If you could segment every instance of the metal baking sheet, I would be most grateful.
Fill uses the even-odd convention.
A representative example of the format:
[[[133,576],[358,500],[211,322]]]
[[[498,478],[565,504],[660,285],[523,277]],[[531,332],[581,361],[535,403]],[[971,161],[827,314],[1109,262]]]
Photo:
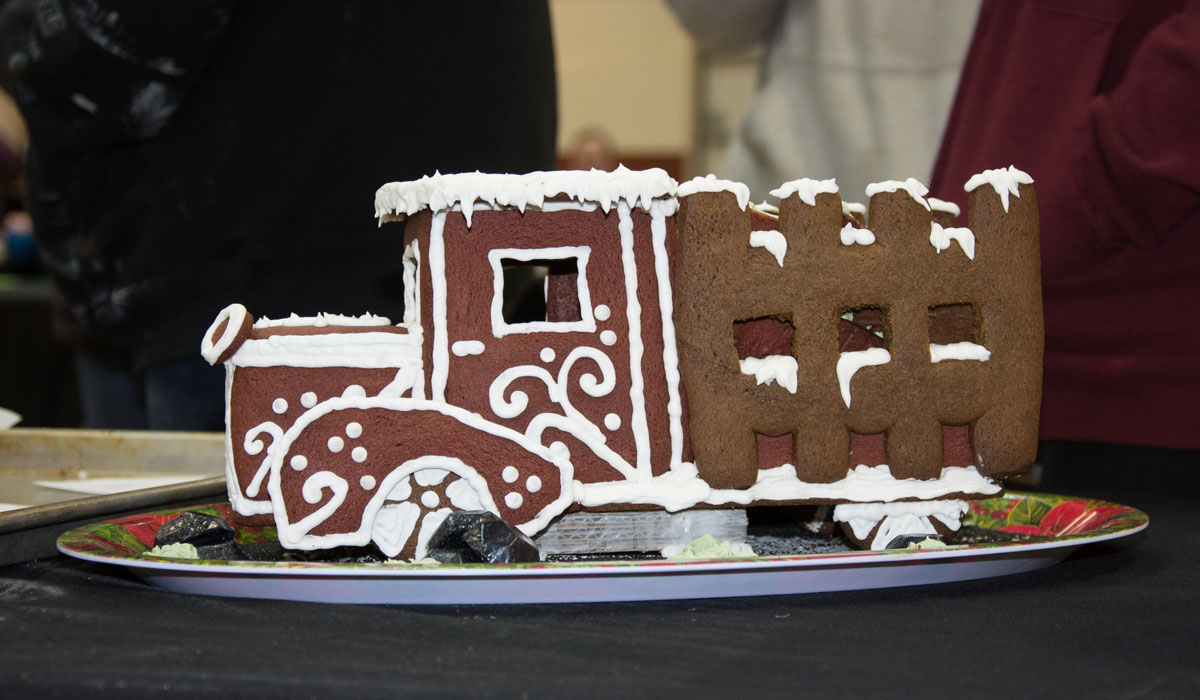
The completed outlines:
[[[28,506],[0,513],[0,566],[56,554],[55,541],[61,533],[89,522],[153,508],[191,505],[208,502],[225,492],[224,465],[224,437],[222,433],[143,431],[105,431],[58,429],[15,428],[0,431],[0,502]],[[201,478],[181,483],[99,496],[87,496],[36,485],[36,481],[52,481],[90,477],[144,477],[193,475]]]

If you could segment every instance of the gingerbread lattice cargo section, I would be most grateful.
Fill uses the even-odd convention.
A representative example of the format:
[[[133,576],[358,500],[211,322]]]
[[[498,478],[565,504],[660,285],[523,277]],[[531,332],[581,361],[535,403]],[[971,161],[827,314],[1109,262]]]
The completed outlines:
[[[777,217],[742,207],[731,192],[701,192],[682,198],[677,220],[676,317],[681,368],[690,410],[692,446],[701,477],[717,489],[746,489],[786,458],[801,482],[819,484],[843,481],[849,469],[886,465],[894,479],[935,479],[972,466],[983,476],[997,477],[1022,471],[1033,461],[1040,399],[1042,326],[1036,196],[1027,176],[1013,169],[987,172],[971,182],[968,227],[953,227],[950,216],[931,207],[917,181],[879,183],[871,188],[868,227],[855,226],[830,181],[798,181],[776,191],[782,200]],[[753,242],[774,239],[778,255]]]

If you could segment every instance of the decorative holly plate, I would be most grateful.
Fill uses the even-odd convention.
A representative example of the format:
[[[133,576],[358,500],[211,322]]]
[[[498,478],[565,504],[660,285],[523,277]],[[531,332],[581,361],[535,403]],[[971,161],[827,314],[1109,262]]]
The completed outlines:
[[[904,586],[978,579],[1028,571],[1055,564],[1083,545],[1129,536],[1146,528],[1150,519],[1143,511],[1107,502],[1045,494],[1010,492],[1001,497],[972,502],[962,527],[971,542],[938,549],[863,551],[685,561],[662,560],[559,562],[507,565],[472,564],[340,563],[297,561],[239,561],[175,559],[148,555],[158,528],[181,512],[174,510],[126,516],[74,529],[60,536],[56,545],[62,553],[84,560],[124,566],[149,583],[173,591],[223,596],[347,603],[450,604],[553,603],[677,599],[776,595]],[[274,528],[239,528],[238,540],[243,546],[272,541]],[[227,502],[189,509],[224,516],[230,514]]]

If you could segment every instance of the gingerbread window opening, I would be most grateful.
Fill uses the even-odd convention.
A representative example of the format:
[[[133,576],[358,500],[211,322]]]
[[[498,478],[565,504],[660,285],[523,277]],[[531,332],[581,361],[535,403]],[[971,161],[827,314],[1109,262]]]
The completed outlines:
[[[980,329],[974,305],[968,302],[929,306],[928,313],[929,336],[931,343],[945,345],[961,342],[981,344]]]
[[[759,470],[773,469],[786,465],[792,465],[794,461],[794,434],[789,432],[781,435],[770,435],[762,433],[754,432],[756,443],[757,465]]]
[[[887,464],[886,447],[886,433],[876,433],[866,434],[850,432],[850,444],[849,465],[851,469],[863,465],[871,467]]]
[[[985,361],[990,358],[990,352],[984,345],[981,320],[974,305],[968,302],[959,302],[930,306],[928,310],[928,328],[931,362],[936,363],[946,360],[968,360]]]
[[[863,351],[875,348],[880,348],[891,351],[891,336],[886,307],[865,305],[841,309],[838,321],[838,348],[840,353]]]
[[[974,449],[974,430],[972,425],[954,425],[942,424],[943,467],[956,467],[977,466]]]
[[[733,321],[733,336],[734,346],[739,360],[750,358],[763,358],[771,356],[794,356],[795,328],[789,313]]]
[[[739,364],[739,370],[742,374],[754,377],[756,385],[775,385],[795,395],[798,388],[798,363],[794,355],[795,327],[788,315],[776,316],[767,316],[737,321],[733,325],[733,338]]]
[[[491,313],[493,335],[500,337],[511,334],[549,332],[592,332],[596,329],[586,271],[591,248],[584,246],[529,249],[494,249],[487,254],[493,271],[494,283]]]

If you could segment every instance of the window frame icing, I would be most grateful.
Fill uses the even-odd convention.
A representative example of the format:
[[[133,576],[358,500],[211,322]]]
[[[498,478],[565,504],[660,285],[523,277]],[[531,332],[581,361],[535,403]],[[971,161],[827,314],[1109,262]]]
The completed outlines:
[[[559,246],[538,248],[496,248],[488,251],[488,260],[493,272],[493,292],[490,310],[492,333],[496,338],[514,334],[579,332],[594,333],[597,329],[586,272],[591,250],[590,246]],[[503,259],[527,262],[538,260],[575,260],[577,272],[577,296],[580,308],[580,321],[539,321],[508,324],[503,318],[504,286]]]

